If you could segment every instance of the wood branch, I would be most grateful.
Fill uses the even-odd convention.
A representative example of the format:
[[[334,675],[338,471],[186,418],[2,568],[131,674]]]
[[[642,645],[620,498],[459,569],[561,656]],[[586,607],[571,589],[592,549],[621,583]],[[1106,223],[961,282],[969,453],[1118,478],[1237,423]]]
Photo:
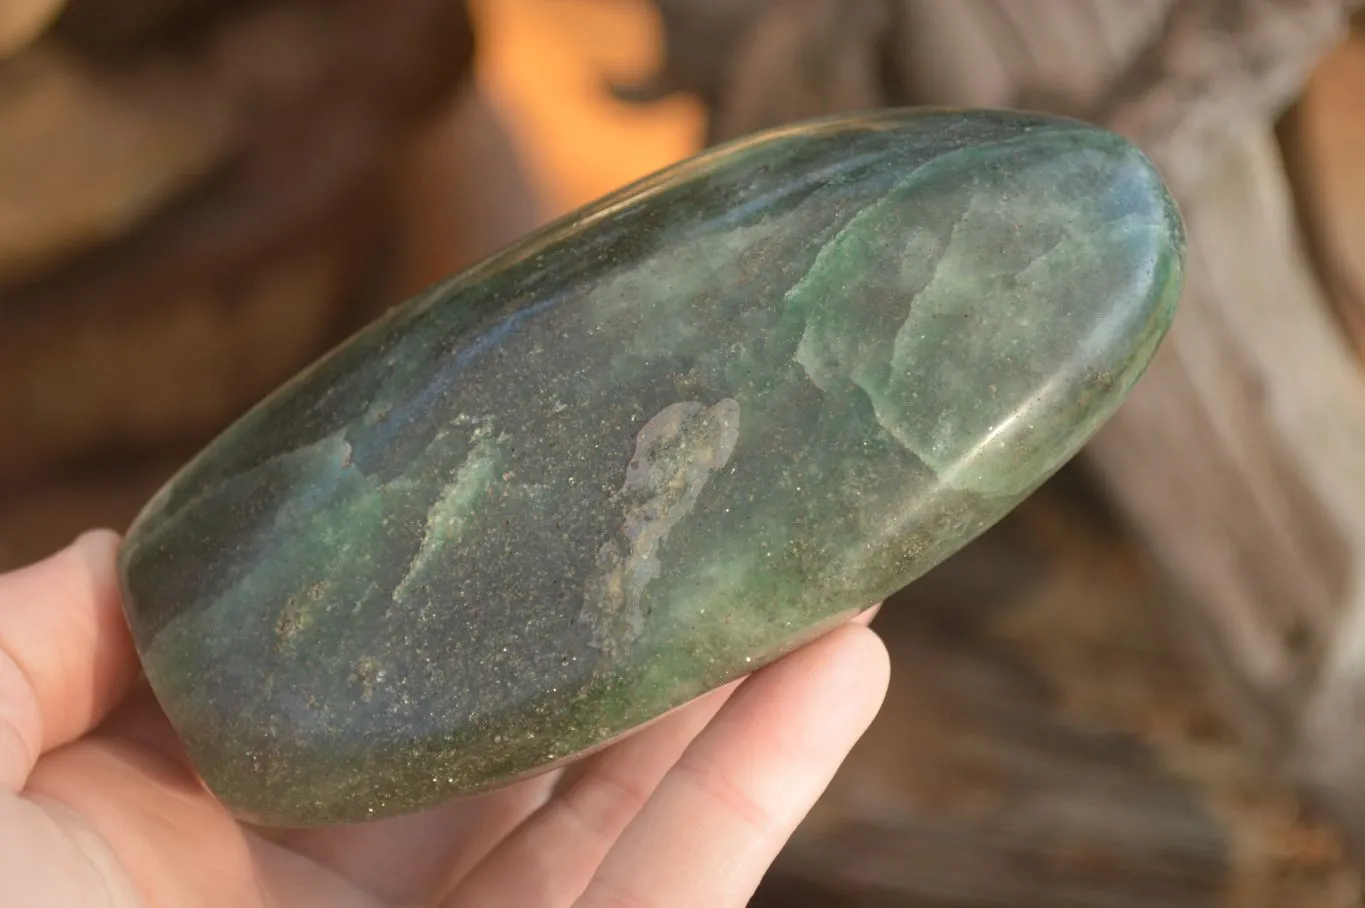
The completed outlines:
[[[1022,107],[1074,113],[1086,112],[1158,30],[1175,0],[1145,0],[1133,4],[1103,0],[1051,0],[1047,3],[1020,4],[1009,0],[893,0],[896,24],[886,51],[896,103],[983,107]]]
[[[7,0],[0,8],[0,60],[20,50],[35,40],[52,22],[62,10],[63,0]]]
[[[274,250],[244,269],[211,264],[197,277],[135,304],[101,298],[72,317],[26,319],[21,326],[0,314],[0,422],[28,443],[0,448],[0,572],[56,549],[90,526],[125,528],[137,509],[181,461],[237,414],[363,322],[434,280],[460,269],[528,231],[538,220],[535,202],[497,115],[481,97],[473,93],[459,96],[397,155],[386,180],[355,197],[343,199],[295,237],[276,236]]]
[[[155,215],[140,209],[121,236],[88,249],[21,285],[0,292],[0,422],[26,444],[0,446],[0,487],[94,456],[130,456],[215,432],[274,386],[395,300],[378,282],[394,217],[382,199],[394,167],[417,133],[453,94],[470,64],[470,26],[461,7],[446,0],[309,0],[246,11],[199,44],[108,67],[101,86],[134,106],[167,89],[182,104],[217,113],[208,122],[224,124],[210,157],[217,165],[188,192],[158,192]],[[32,171],[48,172],[41,185],[70,188],[76,195],[0,195],[55,210],[69,200],[86,205],[87,174],[67,172],[77,160],[91,167],[96,183],[112,169],[70,150],[63,139],[77,139],[97,156],[110,146],[82,131],[90,125],[68,107],[39,142],[9,136],[0,156],[24,155]],[[166,182],[154,158],[144,155],[111,186],[134,195]],[[9,209],[4,220],[22,234],[42,218]]]
[[[396,167],[394,195],[398,214],[396,298],[404,299],[502,249],[535,228],[543,219],[541,206],[500,112],[473,87],[452,99],[452,103],[417,136]]]
[[[792,0],[759,17],[749,30],[734,66],[725,73],[720,103],[711,113],[710,132],[712,139],[730,138],[744,133],[833,111],[885,106],[889,102],[882,82],[878,46],[890,24],[888,6],[880,0],[853,4],[816,0]]]
[[[68,266],[64,279],[98,268],[143,269],[147,254],[163,269],[221,254],[267,248],[275,233],[314,215],[336,187],[374,172],[393,145],[450,97],[467,72],[472,56],[472,30],[461,5],[444,0],[304,0],[240,13],[200,40],[142,56],[125,65],[90,68],[51,48],[34,48],[62,64],[16,59],[0,72],[1,197],[7,205],[0,227],[0,282],[12,270],[31,282],[33,264]],[[236,191],[246,209],[191,205],[181,190],[202,184],[205,176],[225,184],[268,185],[266,200]],[[101,244],[89,253],[103,264],[70,261],[93,241],[119,238],[167,209],[170,201],[185,203],[193,213],[173,212],[161,223],[130,237],[127,246]],[[0,310],[23,302],[23,295],[0,286]],[[109,142],[122,143],[109,161]]]
[[[1344,36],[1351,10],[1361,5],[1360,0],[1183,0],[1173,6],[1162,32],[1116,82],[1091,113],[1091,118],[1130,138],[1148,152],[1178,194],[1195,191],[1210,168],[1219,162],[1219,150],[1245,130],[1261,130],[1297,98],[1318,62]]]
[[[1102,0],[1053,0],[1046,4],[1022,4],[1000,0],[865,0],[854,5],[835,0],[713,0],[704,4],[656,0],[666,26],[669,52],[665,69],[645,94],[650,98],[671,90],[697,93],[712,111],[711,138],[718,140],[803,116],[875,105],[1026,106],[1083,111],[1148,40],[1174,0],[1145,0],[1141,4]]]
[[[201,94],[185,83],[169,78],[151,86],[133,86],[93,70],[73,54],[48,45],[21,54],[0,68],[0,254],[0,287],[27,279],[85,249],[127,233],[226,162],[232,142],[232,122],[220,105],[203,105]]]
[[[1365,16],[1360,27],[1319,66],[1306,91],[1282,123],[1280,135],[1311,254],[1346,333],[1354,343],[1358,358],[1365,362]]]
[[[1318,790],[1327,790],[1343,821],[1365,832],[1365,789],[1360,784],[1360,767],[1365,765],[1365,734],[1350,704],[1359,700],[1365,678],[1365,508],[1365,476],[1359,457],[1365,434],[1365,381],[1325,303],[1295,234],[1289,195],[1273,136],[1265,126],[1224,153],[1200,192],[1186,196],[1191,261],[1183,311],[1151,371],[1093,446],[1091,458],[1143,535],[1200,608],[1232,671],[1250,695],[1244,702],[1247,727],[1262,730],[1261,744],[1296,757],[1301,774]]]
[[[667,88],[696,91],[712,104],[714,139],[723,139],[802,116],[845,110],[873,103],[1035,107],[1089,117],[1130,137],[1147,149],[1179,191],[1197,186],[1218,145],[1241,128],[1257,128],[1296,98],[1316,63],[1343,33],[1348,15],[1362,0],[1068,0],[1033,5],[997,0],[874,0],[852,5],[833,0],[756,0],[704,3],[694,10],[668,0],[657,0],[669,29],[669,67],[659,80]],[[723,43],[715,22],[730,26]]]
[[[641,84],[616,86],[614,91],[620,99],[637,103],[651,103],[676,92],[694,92],[707,106],[714,106],[724,89],[725,76],[736,57],[736,50],[759,13],[770,0],[653,0],[662,22],[664,37],[663,67],[655,76]]]
[[[275,234],[273,247],[241,267],[230,257],[198,263],[196,272],[181,271],[172,282],[162,282],[152,273],[127,282],[90,280],[91,296],[68,296],[51,309],[25,309],[22,314],[0,310],[0,422],[24,444],[0,445],[0,491],[29,484],[85,460],[150,452],[196,440],[204,442],[252,404],[345,336],[350,306],[365,304],[372,314],[380,308],[374,274],[384,266],[382,240],[386,225],[372,187],[368,194],[338,199],[318,213],[321,222],[299,232]]]
[[[1342,37],[1351,3],[1208,2],[1173,13],[1165,35],[1110,96],[1107,122],[1142,144],[1175,184],[1190,223],[1191,263],[1182,314],[1148,378],[1090,451],[1126,510],[1213,628],[1205,642],[1224,656],[1222,676],[1244,693],[1242,714],[1263,745],[1284,754],[1305,784],[1365,851],[1365,808],[1360,767],[1365,765],[1365,737],[1355,705],[1365,693],[1365,510],[1365,475],[1358,456],[1365,439],[1365,378],[1335,322],[1296,232],[1289,189],[1269,123],[1299,92],[1318,60]]]
[[[1114,0],[1093,4],[1089,20],[1052,21],[1028,38],[1029,16],[1047,17],[1052,6],[978,2],[911,1],[896,8],[900,41],[883,71],[883,96],[923,103],[1011,104],[1033,99],[1058,113],[1082,113],[1129,136],[1146,150],[1167,176],[1189,216],[1191,253],[1189,290],[1173,331],[1147,378],[1086,455],[1189,600],[1192,651],[1203,654],[1212,680],[1239,708],[1243,731],[1269,752],[1291,757],[1301,775],[1355,827],[1365,827],[1365,728],[1348,705],[1365,697],[1365,476],[1358,453],[1365,447],[1365,384],[1300,247],[1271,124],[1298,94],[1318,61],[1344,35],[1348,12],[1361,4],[1342,0],[1181,0],[1157,23],[1132,18],[1135,4]],[[743,110],[723,97],[716,118],[724,138],[770,122],[773,111],[812,113],[773,88],[767,103],[748,96]],[[819,56],[818,29],[811,29],[804,56],[789,59],[789,69]],[[792,81],[766,58],[762,83]],[[793,20],[802,5],[774,3],[771,9]],[[813,95],[828,113],[845,99]],[[1046,74],[1048,67],[1072,70],[1074,77]]]
[[[685,30],[673,42],[668,84],[712,95],[715,140],[805,116],[877,104],[914,104],[1033,107],[1091,118],[1129,136],[1149,151],[1178,190],[1197,185],[1213,148],[1238,129],[1260,125],[1294,100],[1318,60],[1344,30],[1348,14],[1360,0],[1163,0],[1138,4],[1111,0],[1068,0],[1028,5],[991,0],[876,0],[852,6],[832,0],[771,0],[757,10],[744,3],[745,24],[730,41],[733,59],[723,64],[700,43],[688,44]]]
[[[119,0],[115,4],[104,0],[65,0],[65,7],[53,31],[64,44],[101,59],[130,59],[170,39],[206,35],[222,21],[251,7],[282,0]]]
[[[1168,589],[1127,540],[1085,500],[1064,494],[1056,481],[980,541],[886,604],[875,625],[893,655],[892,686],[882,711],[776,865],[753,908],[868,908],[896,905],[938,908],[1359,908],[1362,884],[1334,833],[1306,816],[1293,792],[1240,747],[1170,637]]]

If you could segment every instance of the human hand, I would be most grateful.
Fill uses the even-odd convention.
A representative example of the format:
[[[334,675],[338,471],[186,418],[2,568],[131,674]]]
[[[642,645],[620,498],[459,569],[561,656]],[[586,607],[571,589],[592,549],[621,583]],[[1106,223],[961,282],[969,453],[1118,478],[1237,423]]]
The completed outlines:
[[[620,906],[738,908],[746,903],[762,875],[876,712],[885,693],[889,663],[878,637],[856,622],[562,771],[420,814],[363,825],[303,831],[261,829],[237,822],[203,788],[144,681],[119,606],[115,570],[116,535],[97,531],[41,563],[0,577],[0,905],[15,908],[151,908],[287,906],[297,908]]]

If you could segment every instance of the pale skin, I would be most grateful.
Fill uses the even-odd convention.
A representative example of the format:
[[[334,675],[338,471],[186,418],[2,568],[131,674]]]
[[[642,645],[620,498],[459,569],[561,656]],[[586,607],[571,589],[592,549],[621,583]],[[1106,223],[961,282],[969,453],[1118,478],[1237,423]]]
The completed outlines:
[[[887,689],[887,652],[863,617],[751,676],[673,714],[570,768],[426,813],[361,826],[304,831],[263,830],[235,821],[200,784],[138,671],[138,663],[121,614],[113,565],[118,536],[99,530],[31,567],[0,576],[0,904],[20,908],[317,908],[460,907],[740,908],[875,714]]]

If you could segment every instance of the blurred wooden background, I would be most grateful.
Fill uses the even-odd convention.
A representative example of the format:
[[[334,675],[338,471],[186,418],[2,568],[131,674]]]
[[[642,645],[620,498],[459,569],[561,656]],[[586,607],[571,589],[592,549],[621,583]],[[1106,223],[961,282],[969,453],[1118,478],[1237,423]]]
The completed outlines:
[[[896,663],[884,712],[767,880],[754,904],[806,908],[1344,908],[1361,905],[1365,830],[1365,500],[1365,26],[1349,31],[1350,2],[1301,0],[563,0],[6,0],[0,8],[0,455],[0,569],[41,556],[92,524],[121,527],[172,469],[251,403],[384,308],[546,221],[710,142],[807,115],[903,103],[1026,106],[1090,118],[1137,140],[1167,174],[1190,220],[1192,268],[1183,312],[1151,375],[1087,454],[990,535],[896,598],[877,620]]]
[[[364,0],[228,3],[211,0],[136,0],[114,16],[97,0],[8,0],[0,23],[0,164],[0,422],[8,431],[0,452],[0,569],[40,557],[92,524],[121,528],[174,466],[252,402],[386,306],[493,251],[531,228],[687,154],[703,141],[703,110],[695,99],[674,98],[642,110],[611,97],[606,80],[642,80],[661,63],[661,20],[645,3],[628,0],[485,0],[462,6],[445,0]],[[477,61],[465,33],[475,24],[481,36]],[[267,97],[272,110],[252,111],[251,91]],[[365,64],[337,80],[337,70],[358,57]],[[347,56],[361,42],[370,54]],[[325,93],[331,110],[313,103]]]

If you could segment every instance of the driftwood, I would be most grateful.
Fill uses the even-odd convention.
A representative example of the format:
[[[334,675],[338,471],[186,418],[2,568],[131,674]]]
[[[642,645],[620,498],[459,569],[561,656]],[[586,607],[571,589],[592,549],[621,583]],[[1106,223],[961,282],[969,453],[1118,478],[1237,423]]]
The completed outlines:
[[[1318,68],[1306,90],[1282,122],[1279,131],[1310,252],[1328,294],[1360,359],[1365,360],[1365,15],[1361,15],[1350,39],[1335,49]]]
[[[537,215],[500,123],[468,84],[474,39],[464,6],[444,0],[140,0],[66,0],[18,30],[19,14],[36,4],[3,0],[0,11],[0,421],[12,443],[0,445],[0,570],[40,556],[92,525],[122,527],[173,467],[249,406],[351,331],[423,283],[462,266],[532,227]]]
[[[127,226],[144,226],[143,214],[165,213],[159,232],[140,230],[123,246],[102,245],[84,261],[67,262],[59,279],[69,283],[101,264],[125,272],[145,267],[140,257],[155,256],[163,267],[188,267],[225,249],[246,254],[319,212],[319,200],[333,197],[335,187],[374,171],[398,134],[438,109],[468,70],[473,38],[461,6],[440,0],[402,0],[397,6],[368,0],[306,0],[244,12],[187,47],[177,46],[115,66],[83,62],[56,40],[31,49],[31,56],[59,55],[68,63],[52,74],[27,72],[31,61],[21,56],[0,72],[0,83],[14,99],[12,117],[0,107],[0,135],[7,136],[5,179],[40,179],[47,208],[77,205],[90,190],[78,182],[66,197],[61,180],[105,179],[130,195],[123,208],[148,195],[166,203],[168,193],[148,185],[169,163],[144,159],[144,169],[130,175],[65,155],[57,143],[63,136],[99,146],[83,132],[85,118],[135,108],[152,133],[207,132],[216,136],[213,157],[215,183],[204,188],[214,199],[180,198],[177,211],[137,211]],[[44,75],[76,83],[85,90],[84,105],[43,103],[25,83],[45,84]],[[4,202],[10,207],[29,200],[20,186],[4,186]],[[0,309],[22,306],[27,298],[17,290],[0,295]],[[30,222],[45,217],[42,204],[12,214]],[[21,117],[35,106],[56,123]],[[138,123],[129,112],[129,123],[109,125],[125,135]],[[195,115],[177,130],[170,117]],[[68,254],[83,251],[83,243],[67,242]],[[19,84],[5,86],[5,75]]]
[[[385,150],[376,175],[351,186],[339,179],[320,197],[318,212],[294,223],[276,215],[291,208],[291,186],[275,187],[269,179],[222,182],[174,217],[212,221],[214,208],[236,210],[261,230],[247,254],[228,247],[192,260],[148,256],[134,269],[123,255],[109,255],[109,269],[93,267],[71,286],[90,290],[87,299],[45,295],[77,274],[62,268],[58,277],[0,300],[16,300],[10,311],[0,307],[0,423],[31,434],[25,445],[0,445],[0,570],[46,555],[89,526],[123,527],[172,470],[243,407],[314,358],[332,342],[383,308],[526,233],[542,217],[499,116],[474,90],[457,91],[406,139]],[[160,231],[156,218],[134,231]],[[115,247],[143,249],[134,239]]]
[[[126,527],[128,522],[193,450],[171,450],[163,456],[114,463],[97,464],[84,470],[67,473],[44,482],[28,484],[10,489],[0,497],[0,571],[10,570],[46,557],[93,526]]]
[[[197,93],[184,83],[169,78],[155,86],[136,86],[105,76],[65,49],[45,44],[0,65],[0,150],[0,292],[79,252],[128,232],[224,163],[230,149],[230,124],[222,108],[197,103]]]
[[[1153,158],[1180,198],[1198,191],[1205,175],[1219,167],[1223,150],[1236,143],[1243,132],[1265,129],[1297,98],[1319,61],[1346,33],[1349,10],[1360,5],[1360,0],[1184,0],[1173,5],[1159,32],[1130,63],[1088,113],[1090,118],[1132,139]]]
[[[1268,129],[1247,136],[1220,158],[1217,172],[1185,206],[1190,227],[1191,264],[1184,311],[1152,370],[1109,429],[1096,442],[1092,459],[1151,546],[1188,592],[1203,632],[1194,635],[1226,670],[1212,674],[1237,691],[1243,725],[1268,752],[1283,755],[1356,836],[1365,832],[1361,780],[1365,743],[1355,706],[1361,691],[1361,621],[1365,616],[1365,474],[1359,459],[1365,432],[1365,381],[1321,294],[1294,230],[1291,201],[1274,139]]]
[[[1173,0],[1125,3],[1114,0],[1053,0],[1046,4],[1022,4],[1001,0],[865,0],[856,4],[827,0],[656,0],[667,31],[666,65],[650,84],[624,90],[626,97],[652,98],[673,90],[696,93],[710,110],[709,139],[714,142],[760,128],[840,110],[918,104],[987,107],[1062,107],[1074,112],[1089,108],[1156,31]]]
[[[22,49],[38,37],[55,19],[62,9],[62,0],[8,0],[0,9],[0,59]]]
[[[668,26],[670,64],[656,83],[622,90],[638,98],[693,89],[711,106],[711,140],[814,114],[895,103],[1027,106],[1093,118],[1133,136],[1167,173],[1189,217],[1192,263],[1185,309],[1149,378],[1083,460],[1160,565],[1153,570],[1089,500],[1068,498],[1056,483],[986,539],[888,605],[878,624],[893,649],[895,686],[883,714],[787,852],[754,905],[917,905],[926,908],[1338,908],[1361,905],[1361,886],[1335,830],[1319,826],[1296,794],[1308,791],[1362,844],[1360,678],[1365,630],[1361,586],[1362,379],[1340,330],[1313,265],[1332,261],[1311,229],[1312,260],[1301,249],[1272,124],[1342,28],[1348,3],[1306,0],[658,0]],[[163,101],[135,108],[154,126],[205,116],[203,163],[165,171],[136,213],[77,242],[73,231],[0,293],[0,422],[26,444],[0,447],[0,567],[43,553],[93,522],[120,524],[197,440],[384,301],[471,260],[505,238],[470,231],[480,220],[511,238],[534,216],[499,126],[477,97],[449,98],[456,53],[381,0],[349,19],[321,0],[127,0],[73,0],[37,44],[38,19],[0,68],[0,139],[6,69],[46,58],[100,67],[95,96]],[[113,450],[133,458],[36,480],[37,471]],[[458,4],[404,0],[402,6],[447,16]],[[339,57],[329,40],[365,33]],[[268,104],[241,103],[265,79]],[[432,198],[466,203],[448,219]],[[196,416],[206,386],[224,394]],[[413,145],[393,137],[423,122]],[[1300,198],[1334,194],[1297,183]],[[287,52],[299,40],[320,56]],[[504,179],[516,205],[498,203]]]
[[[131,59],[193,34],[208,34],[246,8],[271,3],[280,3],[288,0],[147,0],[120,0],[116,4],[103,0],[64,0],[64,8],[54,27],[55,34],[64,43],[92,56],[107,60]]]
[[[1209,3],[1203,29],[1193,16],[1187,24],[1212,47],[1192,57],[1204,66],[1179,63],[1183,22],[1173,16],[1165,39],[1131,71],[1101,118],[1146,148],[1173,181],[1189,221],[1191,262],[1183,312],[1148,380],[1091,449],[1092,460],[1144,537],[1188,594],[1205,632],[1198,635],[1227,690],[1237,690],[1243,725],[1269,753],[1278,754],[1361,848],[1365,848],[1365,733],[1357,704],[1365,690],[1365,472],[1358,456],[1365,442],[1365,377],[1330,311],[1297,233],[1290,190],[1272,128],[1274,118],[1297,97],[1319,61],[1344,35],[1346,9],[1358,3]],[[1237,14],[1219,18],[1220,5]]]
[[[35,402],[29,424],[47,427],[41,445],[84,452],[95,438],[124,438],[123,449],[148,453],[113,459],[88,456],[70,468],[40,476],[31,471],[7,489],[0,482],[0,571],[48,554],[90,525],[123,527],[184,458],[239,407],[245,382],[267,388],[273,369],[283,378],[312,359],[322,344],[362,318],[507,244],[537,224],[540,214],[497,114],[478,95],[463,93],[401,152],[379,199],[332,217],[333,229],[312,232],[306,242],[285,245],[237,279],[220,285],[236,293],[224,299],[210,282],[177,298],[162,295],[140,318],[91,312],[80,322],[50,321],[45,336],[29,335],[30,345],[7,346],[0,332],[0,362],[8,361],[15,382],[7,389]],[[51,362],[51,350],[99,351],[102,374],[72,369],[74,358]],[[164,380],[161,376],[201,374],[219,367],[237,380],[208,387]],[[375,287],[371,241],[380,233],[397,251],[384,259],[384,279]],[[350,308],[337,305],[349,297],[348,276],[359,276],[362,294]],[[116,374],[121,381],[110,389],[101,376]],[[136,394],[141,408],[134,409],[124,396]]]
[[[19,256],[22,283],[0,286],[0,425],[25,444],[0,446],[0,489],[83,460],[161,453],[163,446],[200,443],[271,389],[395,300],[381,280],[392,263],[391,173],[422,125],[446,110],[470,63],[472,36],[461,6],[441,0],[306,2],[253,6],[167,47],[116,62],[92,63],[63,42],[63,25],[0,67],[0,252],[44,236],[42,253]],[[54,81],[76,88],[38,90]]]
[[[1094,0],[1029,5],[989,0],[888,0],[858,5],[857,15],[831,0],[774,0],[749,4],[747,24],[712,100],[715,141],[795,117],[881,104],[954,104],[1028,106],[1088,117],[1136,140],[1163,170],[1188,215],[1191,250],[1189,289],[1174,329],[1150,374],[1084,458],[1182,592],[1182,646],[1197,654],[1247,739],[1288,766],[1365,848],[1365,730],[1357,704],[1365,694],[1365,467],[1365,380],[1300,247],[1286,175],[1273,138],[1274,121],[1299,95],[1318,63],[1344,35],[1352,3],[1339,0],[1186,0],[1173,4]]]
[[[1361,880],[1332,831],[1309,819],[1292,790],[1246,752],[1179,655],[1166,614],[1169,595],[1157,573],[1094,501],[1074,493],[1075,476],[1063,476],[974,545],[886,604],[875,624],[893,654],[892,685],[883,710],[776,865],[753,908],[891,908],[1354,908],[1362,904]]]
[[[542,203],[529,184],[522,161],[499,111],[471,85],[459,93],[411,143],[394,169],[392,201],[396,212],[397,275],[391,296],[400,300],[498,251],[535,228],[543,220]]]

